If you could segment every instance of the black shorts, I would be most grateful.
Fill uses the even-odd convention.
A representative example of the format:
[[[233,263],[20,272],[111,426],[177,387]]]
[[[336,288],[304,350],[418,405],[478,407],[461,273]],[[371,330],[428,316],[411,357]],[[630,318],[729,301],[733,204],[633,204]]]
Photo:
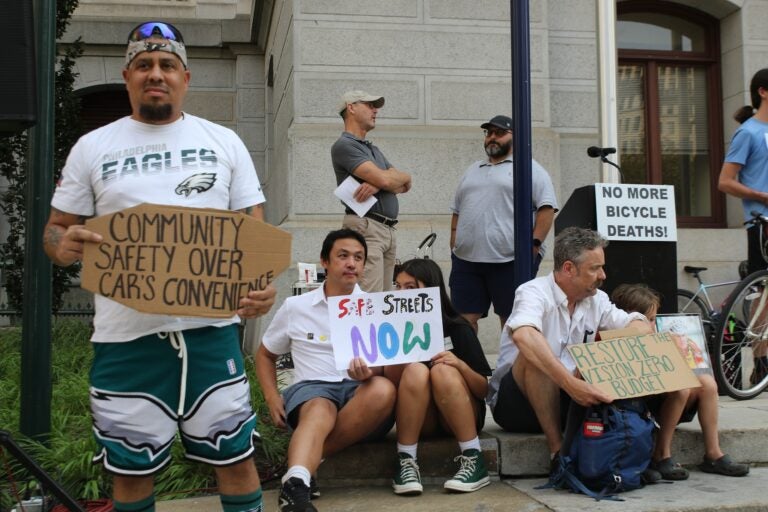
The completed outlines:
[[[500,381],[496,404],[492,411],[495,422],[505,431],[517,433],[541,433],[542,430],[535,413],[527,398],[523,394],[510,371]],[[569,395],[561,389],[560,394],[560,410],[561,430],[564,430],[571,399]]]

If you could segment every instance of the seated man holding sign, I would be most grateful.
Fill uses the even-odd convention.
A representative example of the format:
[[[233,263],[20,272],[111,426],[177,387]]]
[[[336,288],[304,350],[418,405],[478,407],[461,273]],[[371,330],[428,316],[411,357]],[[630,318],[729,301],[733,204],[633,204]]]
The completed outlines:
[[[97,458],[113,476],[114,511],[155,511],[153,475],[168,465],[175,437],[179,431],[188,457],[214,466],[224,512],[262,511],[262,491],[253,458],[256,417],[251,408],[248,382],[240,349],[238,327],[240,319],[264,315],[273,304],[276,291],[272,285],[237,298],[237,315],[221,318],[141,313],[102,295],[96,295],[93,342],[94,355],[90,378],[94,432],[99,448]],[[133,113],[83,136],[72,148],[51,203],[51,213],[44,235],[44,250],[55,264],[66,267],[82,259],[87,244],[100,244],[107,236],[86,228],[83,222],[91,217],[112,214],[143,203],[239,211],[262,220],[263,194],[248,149],[233,131],[181,111],[190,80],[185,45],[180,31],[164,22],[146,22],[135,27],[128,37],[123,75]],[[120,263],[146,266],[155,264],[146,252],[135,258],[126,254]],[[157,270],[143,280],[144,285],[167,271]],[[138,280],[126,289],[137,288]]]
[[[632,325],[644,332],[652,330],[642,313],[627,313],[614,306],[600,287],[604,280],[604,249],[608,242],[595,231],[569,226],[555,238],[553,273],[522,284],[516,291],[513,310],[502,331],[499,359],[491,380],[488,401],[496,423],[508,432],[545,433],[553,465],[562,444],[562,428],[570,399],[583,406],[612,402],[611,396],[581,379],[575,370],[576,366],[566,346],[594,340],[597,331],[621,328]]]
[[[689,475],[688,470],[675,462],[671,455],[672,441],[678,423],[690,422],[698,411],[705,449],[705,455],[699,467],[702,471],[729,476],[746,476],[749,472],[749,465],[735,462],[721,450],[718,435],[718,389],[710,367],[701,368],[696,367],[694,371],[701,387],[679,390],[651,397],[649,404],[661,426],[657,435],[651,467],[659,471],[663,478],[670,480],[686,480]],[[643,284],[622,284],[614,290],[611,297],[617,306],[627,311],[643,312],[653,323],[662,300],[656,291]]]
[[[293,431],[288,450],[288,469],[282,480],[283,484],[278,505],[281,511],[316,511],[310,500],[310,480],[323,458],[366,438],[381,437],[389,431],[393,422],[392,413],[396,396],[394,385],[383,375],[383,367],[368,367],[363,357],[353,358],[347,371],[337,370],[331,336],[328,298],[362,293],[357,283],[362,274],[367,254],[366,242],[362,235],[348,228],[328,233],[321,250],[321,262],[327,273],[323,286],[305,294],[288,298],[278,310],[266,331],[256,355],[257,374],[274,423],[279,426],[289,426]],[[276,363],[277,357],[288,352],[292,354],[294,365],[294,383],[280,394],[277,386]]]

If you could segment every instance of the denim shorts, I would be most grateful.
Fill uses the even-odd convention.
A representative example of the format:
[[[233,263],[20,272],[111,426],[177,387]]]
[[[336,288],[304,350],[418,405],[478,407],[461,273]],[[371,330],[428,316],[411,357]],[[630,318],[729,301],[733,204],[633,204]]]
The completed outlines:
[[[353,397],[361,382],[350,379],[345,379],[339,382],[331,382],[316,380],[301,381],[290,386],[283,391],[283,397],[288,426],[293,430],[298,426],[300,405],[308,401],[318,397],[327,399],[333,402],[340,411]],[[394,423],[394,412],[390,418],[386,419],[372,432],[364,438],[362,442],[382,439],[391,429]]]

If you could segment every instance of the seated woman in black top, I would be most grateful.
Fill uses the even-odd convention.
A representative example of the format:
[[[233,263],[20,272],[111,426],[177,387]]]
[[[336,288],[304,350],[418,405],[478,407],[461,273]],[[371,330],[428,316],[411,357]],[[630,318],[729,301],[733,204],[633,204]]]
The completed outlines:
[[[399,471],[393,480],[394,493],[405,495],[418,495],[423,491],[416,458],[419,436],[445,433],[452,434],[458,440],[461,454],[453,460],[460,462],[458,473],[444,484],[444,489],[460,492],[472,492],[490,483],[480,447],[478,433],[484,424],[487,378],[492,373],[474,329],[454,309],[447,294],[442,272],[436,263],[428,259],[414,259],[406,262],[395,270],[396,289],[439,287],[441,300],[443,328],[446,350],[436,355],[427,363],[412,363],[401,367],[396,408],[397,444]]]

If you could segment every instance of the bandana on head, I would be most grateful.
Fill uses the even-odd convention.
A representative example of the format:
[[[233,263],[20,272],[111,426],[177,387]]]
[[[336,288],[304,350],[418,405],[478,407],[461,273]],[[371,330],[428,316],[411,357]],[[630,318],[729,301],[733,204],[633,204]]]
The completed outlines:
[[[180,59],[183,64],[185,69],[187,68],[187,57],[184,44],[178,41],[155,38],[138,41],[133,41],[128,43],[126,54],[126,68],[129,66],[131,61],[140,53],[145,52],[162,51],[174,54]]]

